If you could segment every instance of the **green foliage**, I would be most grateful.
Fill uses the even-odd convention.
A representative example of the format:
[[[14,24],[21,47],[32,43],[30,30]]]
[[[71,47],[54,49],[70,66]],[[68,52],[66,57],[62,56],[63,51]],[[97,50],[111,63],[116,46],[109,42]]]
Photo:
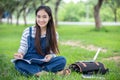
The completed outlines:
[[[79,3],[79,5],[74,4],[71,1],[69,4],[63,5],[64,6],[64,8],[62,7],[62,8],[60,8],[59,15],[61,16],[59,17],[61,19],[61,17],[62,17],[62,21],[81,21],[83,17],[84,18],[85,17],[85,10],[84,10],[85,9],[85,5],[83,3]],[[63,17],[62,16],[63,16]]]
[[[62,21],[92,21],[93,23],[94,19],[94,6],[96,5],[97,1],[98,0],[92,1],[94,0],[89,0],[86,2],[81,1],[77,3],[69,2],[71,3],[62,3],[59,8],[58,17],[59,20]],[[104,1],[102,7],[100,11],[100,16],[102,21],[105,22],[110,22],[114,21],[114,17],[115,13],[114,15],[114,10],[117,9],[119,10],[120,6],[119,8],[119,0],[108,0],[108,2],[106,1]],[[119,22],[119,11],[117,11],[117,18]]]
[[[94,20],[94,7],[96,4],[98,0],[87,0],[86,2],[83,0],[81,0],[77,3],[72,3],[74,2],[66,3],[62,1],[61,2],[61,3],[58,10],[58,20],[61,21],[79,21],[83,22],[86,21],[90,22],[89,21],[93,22]],[[12,1],[6,0],[1,0],[0,3],[0,9],[2,13],[5,11],[7,11],[11,13],[12,13],[13,18],[16,18],[18,15],[19,12],[20,14],[21,12],[20,17],[23,18],[22,16],[23,12],[22,11],[23,5],[25,6],[23,7],[27,7],[28,10],[26,18],[27,17],[28,19],[26,20],[34,20],[35,15],[34,14],[35,8],[39,6],[40,5],[40,1],[38,0],[35,1],[33,0],[28,1],[24,0],[10,0]],[[102,7],[100,11],[100,15],[101,19],[103,22],[107,22],[114,21],[115,15],[115,10],[117,10],[117,14],[116,12],[117,17],[117,21],[120,21],[120,8],[119,3],[120,5],[120,0],[104,0],[103,5],[102,3]],[[50,6],[52,9],[54,15],[55,3],[57,1],[53,0],[51,0],[46,4],[44,4]],[[1,16],[3,15],[1,14],[0,14]],[[26,2],[26,5],[24,5],[25,4]]]
[[[113,12],[108,5],[104,4],[103,4],[101,9],[100,12],[101,20],[105,22],[110,22],[114,21],[114,13]],[[111,16],[110,14],[111,12]],[[106,13],[106,11],[107,11],[107,12]]]
[[[119,56],[120,56],[120,48],[119,50],[120,42],[120,36],[119,38],[120,31],[120,27],[118,26],[104,26],[100,31],[96,31],[94,28],[94,26],[75,26],[77,25],[72,26],[68,25],[69,26],[64,25],[60,25],[57,29],[57,30],[59,34],[60,45],[59,46],[61,53],[60,55],[65,56],[67,60],[67,64],[66,67],[70,66],[68,65],[76,61],[83,60],[88,60],[92,59],[96,51],[92,51],[82,48],[78,46],[74,46],[66,45],[61,44],[61,42],[73,41],[74,42],[80,42],[80,44],[85,46],[90,45],[92,45],[100,47],[107,49],[107,52],[100,52],[99,57],[98,55],[97,61],[103,62],[106,65],[104,66],[110,69],[110,70],[109,74],[103,75],[101,76],[105,78],[105,80],[118,80],[120,79],[119,72],[120,72],[119,61],[114,61],[114,59],[109,59],[110,57]],[[34,77],[35,76],[29,77],[27,78],[21,75],[15,70],[14,65],[9,61],[13,58],[13,54],[18,51],[16,50],[20,47],[19,46],[21,35],[23,31],[26,27],[25,27],[22,25],[18,26],[14,25],[1,24],[0,29],[0,64],[1,62],[0,69],[0,79],[3,80],[83,80],[83,78],[81,78],[81,74],[80,74],[73,72],[72,73],[70,76],[61,76],[50,73],[48,75],[44,75],[38,78]],[[97,79],[89,79],[92,80],[99,80]]]
[[[111,9],[112,12],[112,16],[114,16],[114,17],[112,17],[114,21],[120,21],[118,20],[118,15],[119,15],[118,11],[120,9],[120,5],[119,5],[120,4],[120,0],[108,0],[108,1],[106,1],[107,6],[108,5],[109,8]],[[108,13],[111,13],[111,12],[108,12]],[[116,16],[116,17],[115,17]]]

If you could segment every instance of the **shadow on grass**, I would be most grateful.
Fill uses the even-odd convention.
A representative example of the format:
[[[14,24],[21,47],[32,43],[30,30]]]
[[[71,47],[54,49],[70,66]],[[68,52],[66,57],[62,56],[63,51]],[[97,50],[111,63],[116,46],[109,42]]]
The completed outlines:
[[[90,30],[90,32],[109,32],[109,30],[107,28],[103,27],[99,28],[101,29],[97,29],[95,28]]]

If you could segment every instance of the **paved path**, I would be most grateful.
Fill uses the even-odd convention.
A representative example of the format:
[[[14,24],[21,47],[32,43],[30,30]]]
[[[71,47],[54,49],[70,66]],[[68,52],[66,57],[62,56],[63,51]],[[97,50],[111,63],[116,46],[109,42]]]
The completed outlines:
[[[57,23],[60,24],[69,25],[67,24],[71,25],[95,25],[95,23],[93,22],[61,22]],[[102,25],[111,25],[118,26],[119,25],[120,27],[120,22],[102,22]]]

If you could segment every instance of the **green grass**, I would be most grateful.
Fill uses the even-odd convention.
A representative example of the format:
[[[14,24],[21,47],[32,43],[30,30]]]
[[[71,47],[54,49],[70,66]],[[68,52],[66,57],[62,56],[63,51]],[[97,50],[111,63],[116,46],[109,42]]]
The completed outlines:
[[[117,60],[119,61],[115,61],[114,59],[107,60],[106,58],[117,56],[120,56],[120,36],[119,38],[120,30],[120,26],[104,26],[100,31],[96,31],[94,27],[95,26],[75,26],[77,25],[72,26],[60,25],[57,29],[57,30],[59,34],[59,41],[61,42],[65,42],[69,40],[72,41],[76,42],[77,41],[86,46],[88,45],[92,45],[103,48],[107,49],[107,52],[100,52],[99,57],[98,55],[97,61],[103,62],[106,65],[104,66],[110,69],[110,72],[107,74],[102,76],[106,79],[104,80],[119,80],[120,78],[120,59]],[[23,30],[26,28],[24,25],[16,26],[17,25],[0,24],[0,63],[0,80],[36,80],[36,78],[35,77],[31,77],[27,78],[19,74],[14,68],[14,65],[9,60],[13,58],[13,54],[16,53],[19,46],[20,41]],[[67,60],[67,64],[66,67],[67,67],[72,63],[76,61],[83,60],[87,60],[92,59],[96,51],[92,51],[78,47],[79,46],[72,46],[59,44],[61,54],[59,54],[65,56]],[[70,76],[63,76],[53,75],[51,72],[48,76],[44,75],[37,79],[38,80],[83,80],[81,77],[81,74],[80,74],[73,72],[72,73]],[[95,79],[93,80],[97,80],[99,79]],[[92,80],[94,79],[89,79]],[[29,26],[31,26],[30,24]],[[87,79],[83,79],[85,80]]]

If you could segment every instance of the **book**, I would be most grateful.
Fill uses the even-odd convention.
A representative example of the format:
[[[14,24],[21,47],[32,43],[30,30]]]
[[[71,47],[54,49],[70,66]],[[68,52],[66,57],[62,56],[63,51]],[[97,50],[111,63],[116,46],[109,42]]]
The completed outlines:
[[[42,59],[33,58],[29,60],[25,59],[11,59],[11,62],[15,63],[13,62],[20,60],[21,60],[26,62],[30,64],[32,63],[32,61],[36,62],[34,61],[39,61],[46,62],[46,58]]]

